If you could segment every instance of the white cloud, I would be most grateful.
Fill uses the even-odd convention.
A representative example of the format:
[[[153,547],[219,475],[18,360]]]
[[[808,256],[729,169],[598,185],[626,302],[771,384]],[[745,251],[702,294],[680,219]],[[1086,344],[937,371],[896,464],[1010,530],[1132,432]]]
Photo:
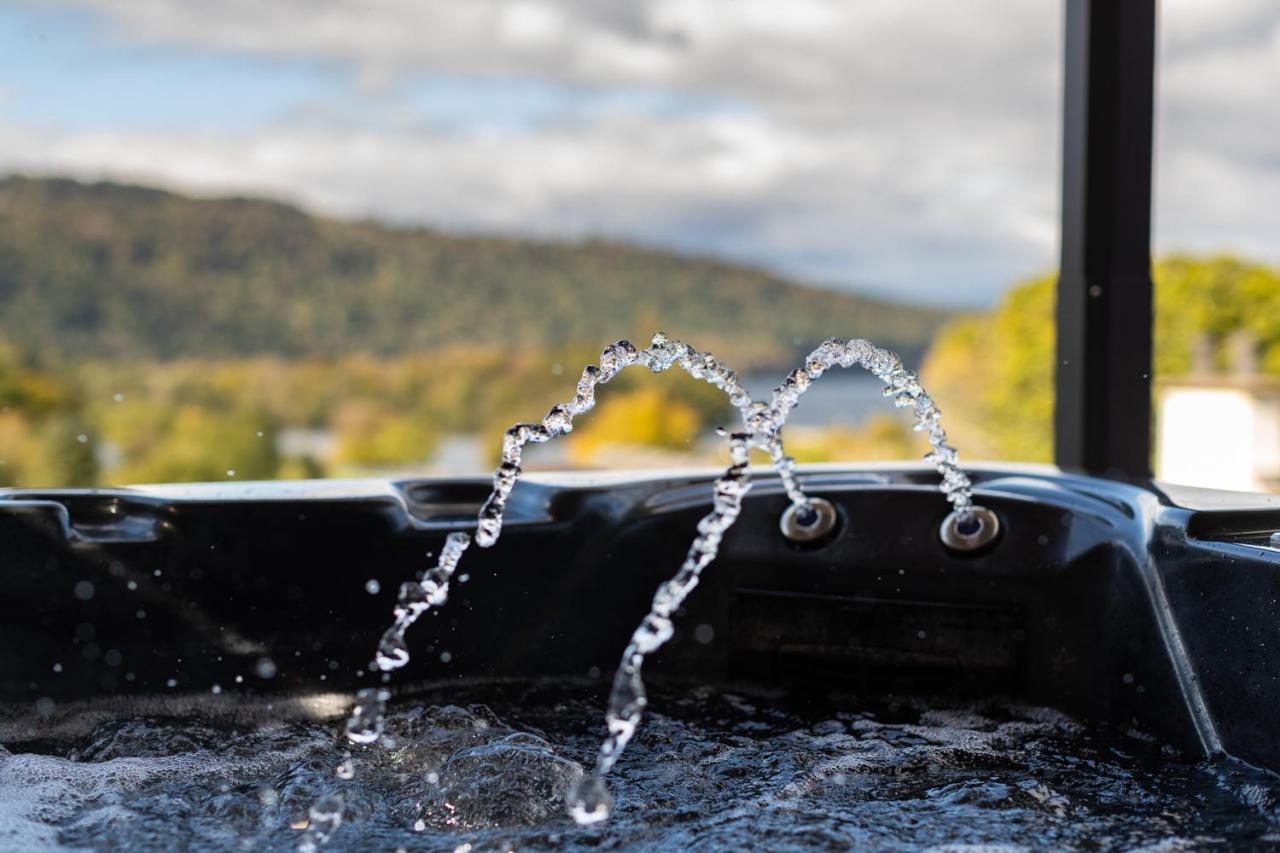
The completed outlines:
[[[1280,46],[1280,8],[1267,0],[1239,0],[1218,4],[1200,0],[1167,0],[1163,13],[1161,77],[1158,82],[1157,171],[1155,217],[1158,240],[1163,247],[1201,251],[1233,250],[1272,261],[1280,260],[1280,154]]]
[[[133,44],[318,62],[347,72],[354,88],[338,98],[389,97],[424,74],[492,80],[533,79],[571,86],[659,90],[740,106],[699,115],[611,109],[581,120],[517,128],[440,131],[408,120],[387,128],[333,119],[274,124],[248,132],[81,130],[0,125],[0,167],[159,178],[203,191],[246,190],[281,194],[328,211],[548,235],[605,233],[748,258],[835,283],[870,285],[907,296],[971,303],[991,298],[1013,277],[1050,267],[1056,251],[1060,4],[973,0],[942,3],[899,0],[674,0],[605,2],[357,0],[235,0],[195,5],[177,0],[74,0],[102,14],[114,38]],[[1280,13],[1266,0],[1166,0],[1163,19],[1158,227],[1164,247],[1234,245],[1276,258],[1280,218],[1273,203],[1280,173],[1280,112],[1270,106],[1280,92]]]
[[[885,149],[849,131],[816,137],[751,116],[674,120],[616,116],[590,124],[477,135],[419,131],[391,133],[329,128],[277,128],[245,134],[138,131],[58,132],[0,128],[0,161],[18,170],[56,169],[82,175],[164,180],[195,191],[250,191],[281,195],[328,212],[551,236],[609,234],[772,263],[828,281],[849,281],[850,269],[869,282],[914,281],[923,295],[956,299],[948,266],[956,252],[982,246],[996,259],[965,258],[971,284],[975,264],[995,282],[1004,281],[1010,260],[1025,270],[1043,262],[1043,248],[1018,232],[1022,211],[1050,215],[1044,199],[1019,196],[978,183],[958,185],[954,194],[938,195],[930,189],[937,180],[950,180],[946,164],[914,168],[911,152]],[[979,149],[954,146],[946,161],[962,169],[964,159],[982,159]]]

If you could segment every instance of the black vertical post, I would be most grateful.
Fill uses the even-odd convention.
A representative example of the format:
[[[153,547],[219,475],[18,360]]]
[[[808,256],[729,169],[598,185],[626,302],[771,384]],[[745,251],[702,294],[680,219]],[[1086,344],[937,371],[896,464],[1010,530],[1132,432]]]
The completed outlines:
[[[1057,297],[1057,346],[1055,426],[1055,462],[1064,468],[1115,476],[1150,477],[1151,458],[1152,281],[1150,252],[1153,94],[1157,0],[1066,0],[1061,261]]]

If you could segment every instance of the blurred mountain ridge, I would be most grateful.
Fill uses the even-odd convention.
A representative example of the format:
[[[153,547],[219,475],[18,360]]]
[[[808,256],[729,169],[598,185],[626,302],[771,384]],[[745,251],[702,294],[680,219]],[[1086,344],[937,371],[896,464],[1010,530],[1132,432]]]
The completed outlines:
[[[748,266],[604,240],[561,242],[463,234],[320,217],[280,202],[240,197],[194,198],[163,190],[107,182],[83,183],[66,178],[10,177],[0,179],[0,339],[42,360],[105,358],[173,359],[279,355],[287,358],[365,353],[381,357],[428,351],[462,343],[506,349],[569,344],[601,345],[626,336],[641,341],[658,328],[747,368],[788,364],[827,335],[866,336],[915,360],[946,317],[945,312],[810,286]]]

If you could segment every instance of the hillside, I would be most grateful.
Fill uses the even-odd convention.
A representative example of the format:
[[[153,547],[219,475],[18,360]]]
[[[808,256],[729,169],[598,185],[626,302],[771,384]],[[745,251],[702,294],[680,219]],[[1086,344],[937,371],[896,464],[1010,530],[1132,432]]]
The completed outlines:
[[[910,354],[921,352],[942,318],[941,313],[803,286],[748,267],[606,242],[557,243],[484,236],[465,236],[316,217],[281,203],[237,198],[202,200],[135,186],[12,177],[0,181],[0,340],[48,358],[145,358],[338,355],[355,352],[387,355],[434,349],[456,342],[528,345],[601,342],[663,330],[752,363],[791,358],[795,338],[804,347],[828,335],[865,335]]]

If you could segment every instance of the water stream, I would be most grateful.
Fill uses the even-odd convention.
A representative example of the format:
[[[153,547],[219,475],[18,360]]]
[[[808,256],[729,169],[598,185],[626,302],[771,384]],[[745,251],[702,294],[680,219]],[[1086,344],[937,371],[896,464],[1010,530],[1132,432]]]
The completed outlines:
[[[708,354],[658,333],[642,351],[624,340],[605,348],[598,364],[585,367],[572,400],[553,406],[540,423],[519,423],[507,430],[491,493],[479,511],[475,534],[450,533],[437,563],[418,581],[402,585],[392,623],[379,642],[373,665],[386,674],[405,665],[410,658],[405,633],[424,613],[447,602],[450,580],[470,543],[486,549],[498,541],[508,500],[520,477],[522,454],[526,445],[546,442],[572,431],[574,418],[594,408],[596,388],[637,363],[658,374],[675,367],[724,391],[742,418],[742,430],[726,431],[731,463],[713,485],[713,508],[700,521],[685,560],[674,577],[658,588],[649,613],[634,632],[617,670],[606,713],[607,732],[592,773],[577,781],[569,793],[568,809],[581,825],[606,820],[612,803],[604,781],[635,732],[648,702],[641,673],[646,657],[667,642],[675,631],[671,617],[698,583],[701,572],[716,558],[722,537],[736,521],[750,482],[748,458],[751,447],[765,449],[793,505],[804,508],[809,502],[798,481],[794,461],[785,451],[781,430],[807,388],[833,367],[861,367],[879,378],[896,406],[913,409],[916,429],[925,432],[932,449],[925,458],[941,473],[940,490],[962,516],[972,507],[971,482],[957,464],[957,453],[947,442],[938,407],[897,355],[864,340],[827,339],[808,356],[803,366],[792,371],[765,402],[752,399],[735,372]],[[361,690],[346,729],[352,743],[370,744],[383,732],[387,691],[379,687]]]

